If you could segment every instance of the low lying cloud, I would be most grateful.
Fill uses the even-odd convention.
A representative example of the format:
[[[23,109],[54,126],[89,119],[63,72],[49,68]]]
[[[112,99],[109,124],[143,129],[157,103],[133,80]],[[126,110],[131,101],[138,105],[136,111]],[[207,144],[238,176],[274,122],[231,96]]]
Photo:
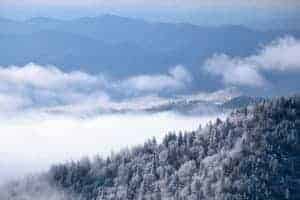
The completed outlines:
[[[258,87],[262,86],[267,82],[259,72],[256,66],[246,62],[244,59],[232,58],[228,56],[223,54],[224,55],[216,55],[210,59],[206,61],[205,66],[205,70],[214,75],[221,77],[223,82],[226,84],[237,85],[241,85],[254,86]]]
[[[51,164],[72,159],[78,159],[83,156],[96,154],[107,155],[112,151],[116,151],[129,146],[140,144],[146,140],[155,136],[159,141],[168,131],[195,130],[198,126],[216,118],[216,113],[205,116],[185,115],[158,109],[153,113],[146,110],[153,108],[168,107],[169,103],[193,101],[205,101],[222,102],[231,97],[233,91],[229,90],[219,91],[212,93],[200,93],[187,96],[177,96],[170,98],[159,96],[159,91],[175,91],[184,89],[190,85],[194,77],[182,66],[176,66],[164,74],[142,75],[131,77],[121,80],[114,80],[100,74],[93,75],[77,71],[65,73],[54,66],[43,66],[35,64],[29,64],[23,67],[13,66],[0,68],[0,183],[6,180],[18,177],[30,172],[34,172],[47,169]],[[112,93],[117,93],[122,98],[114,98]],[[128,97],[128,92],[135,95]]]
[[[91,75],[77,71],[68,73],[64,73],[54,66],[42,66],[34,64],[29,64],[23,67],[12,66],[7,68],[3,67],[0,68],[0,102],[2,103],[0,106],[0,113],[5,111],[14,113],[15,112],[33,108],[35,109],[63,105],[69,105],[81,103],[83,100],[88,101],[91,99],[108,99],[108,97],[101,88],[105,88],[106,82],[103,77]]]
[[[0,184],[0,199],[11,200],[70,200],[70,199],[74,200],[78,200],[80,199],[74,196],[76,195],[71,194],[68,192],[61,189],[59,189],[49,183],[46,176],[38,174],[39,175],[30,176],[23,178],[20,180],[15,181],[5,184],[2,187]]]
[[[69,87],[73,87],[74,84],[78,85],[83,84],[85,85],[83,86],[92,85],[99,81],[99,77],[95,77],[91,75],[77,71],[72,72],[68,73],[65,73],[53,66],[48,66],[44,67],[32,63],[22,67],[13,66],[6,68],[1,67],[0,72],[0,80],[11,84],[22,85],[26,85],[39,88],[46,89],[50,88],[57,89],[64,89]]]
[[[223,54],[214,56],[206,61],[204,69],[211,74],[221,77],[223,82],[228,85],[238,85],[254,87],[261,87],[266,86],[268,82],[263,75],[263,72],[274,71],[282,71],[287,72],[300,71],[300,58],[299,54],[300,50],[300,41],[292,37],[288,36],[283,38],[279,39],[264,47],[255,55],[243,58],[236,58],[228,56]]]
[[[260,51],[258,55],[255,55],[249,58],[250,62],[252,59],[252,62],[256,62],[259,67],[264,69],[273,70],[287,71],[300,70],[300,58],[299,54],[300,50],[300,40],[298,40],[292,37],[288,36],[285,37],[277,40],[266,46]]]
[[[135,76],[122,80],[118,80],[110,79],[101,74],[93,75],[79,71],[75,71],[67,73],[62,71],[54,66],[43,66],[32,63],[21,67],[16,66],[4,67],[0,67],[0,112],[13,112],[34,109],[59,111],[68,109],[73,112],[94,111],[98,109],[113,106],[114,102],[111,98],[112,93],[122,96],[133,94],[136,96],[155,95],[161,91],[174,91],[184,89],[192,81],[192,77],[188,71],[182,66],[177,66],[171,69],[165,74],[143,75]]]
[[[122,82],[121,81],[121,86],[124,88],[132,88],[138,91],[153,91],[155,92],[165,90],[176,90],[185,88],[187,84],[191,82],[192,81],[192,77],[190,73],[182,66],[179,65],[169,70],[168,74],[162,75],[143,75],[129,78],[129,79]]]
[[[186,100],[209,101],[216,101],[223,102],[236,95],[236,91],[230,90],[223,90],[210,93],[195,93],[189,96],[182,96],[176,95],[183,91],[193,84],[193,78],[189,71],[181,65],[171,68],[167,73],[147,75],[138,75],[119,80],[109,78],[101,74],[93,75],[79,71],[65,72],[54,66],[43,66],[32,63],[21,67],[16,66],[4,67],[0,67],[0,116],[13,117],[19,114],[30,113],[45,113],[68,114],[72,116],[89,116],[104,113],[133,111],[135,112],[148,110],[154,107],[168,107],[170,103],[182,102]],[[173,94],[172,98],[162,97],[161,94],[165,94],[169,92]]]
[[[31,113],[26,115],[19,115],[12,119],[1,118],[0,131],[0,183],[11,178],[17,178],[28,173],[39,172],[45,170],[53,163],[62,162],[72,159],[79,159],[83,156],[93,156],[97,154],[104,156],[109,155],[111,151],[118,151],[123,148],[141,144],[148,139],[155,137],[160,141],[163,136],[170,131],[175,131],[184,130],[188,131],[195,130],[201,124],[205,124],[210,120],[214,120],[217,116],[183,116],[172,113],[138,114],[119,114],[99,115],[83,119],[64,115]]]

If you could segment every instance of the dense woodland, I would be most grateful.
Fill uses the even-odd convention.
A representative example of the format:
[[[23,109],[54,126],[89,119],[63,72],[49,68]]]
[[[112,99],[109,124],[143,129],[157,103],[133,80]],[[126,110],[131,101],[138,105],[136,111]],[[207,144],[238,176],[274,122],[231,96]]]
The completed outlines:
[[[42,175],[32,176],[20,181],[12,182],[4,186],[0,195],[0,199],[14,200],[41,199],[59,200],[63,199],[102,200],[111,199],[116,200],[120,199],[129,200],[157,200],[161,199],[176,200],[266,200],[300,199],[300,96],[266,100],[254,106],[235,110],[224,122],[218,119],[214,122],[193,132],[185,133],[168,133],[160,144],[153,138],[139,146],[119,152],[106,158],[97,157],[91,160],[87,158],[77,161],[54,165],[49,171]]]

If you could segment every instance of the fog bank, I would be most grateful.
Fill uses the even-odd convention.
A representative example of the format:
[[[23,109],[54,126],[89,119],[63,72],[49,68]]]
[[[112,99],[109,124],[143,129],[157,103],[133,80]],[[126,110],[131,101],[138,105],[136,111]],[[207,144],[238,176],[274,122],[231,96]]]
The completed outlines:
[[[0,163],[0,175],[2,182],[12,178],[17,178],[26,174],[35,172],[45,170],[53,163],[62,162],[72,159],[79,159],[83,156],[93,156],[97,154],[104,156],[109,155],[112,151],[116,152],[124,148],[140,144],[153,137],[155,137],[160,141],[163,136],[170,131],[187,131],[196,130],[200,124],[204,125],[211,120],[215,120],[216,116],[185,116],[169,112],[151,114],[147,113],[131,114],[116,114],[98,115],[86,118],[81,118],[63,115],[45,114],[32,113],[25,115],[20,115],[13,119],[6,119],[1,116],[0,135],[1,139],[0,144],[0,152],[1,156]]]

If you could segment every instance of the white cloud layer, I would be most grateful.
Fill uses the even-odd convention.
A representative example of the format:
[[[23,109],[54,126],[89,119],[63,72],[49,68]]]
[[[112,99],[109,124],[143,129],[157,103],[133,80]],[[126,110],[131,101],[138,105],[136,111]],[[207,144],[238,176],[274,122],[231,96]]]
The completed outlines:
[[[246,62],[242,59],[236,58],[232,58],[228,56],[223,54],[224,55],[216,55],[206,61],[205,66],[205,70],[214,75],[219,76],[221,77],[223,82],[226,84],[238,85],[259,86],[263,86],[266,82],[266,81],[257,70],[257,67],[253,65]]]
[[[53,163],[66,161],[72,159],[80,159],[82,156],[107,155],[112,151],[118,151],[123,148],[129,147],[140,144],[155,136],[159,141],[168,131],[191,130],[195,130],[201,124],[205,124],[210,120],[214,120],[216,116],[193,116],[189,117],[171,113],[141,114],[122,114],[100,115],[83,119],[62,115],[51,114],[47,115],[42,115],[38,113],[32,113],[24,115],[20,114],[13,119],[8,119],[1,116],[0,133],[0,182],[29,173],[47,169]]]
[[[15,66],[5,67],[0,67],[0,112],[9,112],[14,113],[17,111],[21,111],[33,109],[38,109],[46,111],[57,111],[84,112],[91,112],[115,106],[117,106],[115,102],[111,100],[111,93],[116,93],[121,96],[130,94],[141,95],[151,94],[154,95],[161,91],[173,91],[183,89],[193,80],[190,74],[183,66],[177,66],[171,69],[167,74],[141,75],[122,80],[115,80],[109,79],[101,74],[93,75],[77,71],[66,73],[53,66],[42,66],[32,63],[22,67]]]
[[[127,88],[132,88],[138,91],[154,91],[159,92],[157,91],[167,90],[182,89],[186,87],[186,85],[192,81],[192,77],[188,71],[182,66],[177,66],[171,69],[170,69],[168,74],[162,75],[143,75],[129,78],[129,79],[124,81],[121,83],[122,87]]]
[[[277,40],[268,45],[260,51],[258,55],[255,55],[249,58],[249,62],[257,63],[258,67],[261,68],[268,70],[269,70],[291,71],[296,70],[296,71],[300,70],[300,40],[298,40],[292,37],[288,36],[284,37]]]
[[[204,68],[206,71],[214,75],[221,77],[223,82],[230,85],[241,85],[255,87],[260,87],[265,86],[268,82],[261,73],[264,71],[280,71],[289,72],[300,71],[300,41],[292,37],[286,36],[288,37],[281,38],[264,47],[255,55],[243,58],[236,58],[227,56],[223,54],[214,56],[206,61]]]
[[[166,74],[142,75],[122,80],[113,80],[101,75],[93,75],[77,71],[66,73],[53,66],[42,66],[34,64],[29,64],[22,67],[13,66],[0,68],[0,182],[26,173],[44,169],[53,163],[67,160],[72,158],[77,159],[85,155],[94,155],[98,153],[105,155],[109,154],[111,150],[117,151],[128,146],[137,145],[154,136],[160,139],[169,131],[188,130],[195,130],[199,124],[205,124],[216,116],[185,116],[169,112],[158,112],[153,114],[134,111],[143,111],[149,108],[156,107],[170,103],[170,99],[158,96],[157,92],[169,90],[171,91],[183,89],[190,84],[193,78],[189,72],[182,66],[171,68]],[[171,101],[194,100],[220,102],[228,100],[233,92],[228,90],[211,93],[200,93],[195,95],[174,97]],[[130,98],[125,94],[126,98],[121,100],[115,100],[111,97],[114,92],[123,95],[123,89],[139,95]],[[110,110],[125,111],[125,114],[113,114]],[[134,112],[126,113],[126,110],[133,110]]]
[[[26,85],[38,88],[46,88],[63,89],[71,87],[75,84],[78,85],[82,84],[86,85],[90,85],[94,84],[98,81],[98,77],[95,77],[79,71],[75,71],[70,73],[65,73],[53,66],[43,67],[32,63],[22,67],[13,66],[8,68],[0,68],[0,80],[5,81],[12,84],[22,85]]]

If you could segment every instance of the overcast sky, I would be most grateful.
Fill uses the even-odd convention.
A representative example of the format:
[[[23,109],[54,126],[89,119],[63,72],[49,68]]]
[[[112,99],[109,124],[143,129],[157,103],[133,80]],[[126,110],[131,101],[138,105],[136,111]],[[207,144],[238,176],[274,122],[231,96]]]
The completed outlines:
[[[22,20],[34,17],[48,17],[65,19],[69,19],[90,16],[98,16],[102,14],[112,14],[149,20],[152,21],[183,23],[189,23],[201,25],[219,25],[230,24],[247,25],[251,27],[270,25],[276,22],[276,26],[279,24],[298,24],[299,19],[300,1],[298,0],[207,0],[119,0],[0,0],[0,17],[3,17]]]
[[[83,6],[96,6],[94,5],[103,6],[117,6],[115,7],[124,6],[181,6],[185,7],[204,6],[245,6],[243,5],[250,6],[248,5],[261,7],[262,6],[277,6],[284,7],[291,6],[300,5],[300,2],[297,0],[253,0],[249,1],[241,0],[163,0],[165,1],[159,0],[100,0],[42,0],[1,0],[1,4],[12,5],[49,5],[78,6],[76,5]]]

